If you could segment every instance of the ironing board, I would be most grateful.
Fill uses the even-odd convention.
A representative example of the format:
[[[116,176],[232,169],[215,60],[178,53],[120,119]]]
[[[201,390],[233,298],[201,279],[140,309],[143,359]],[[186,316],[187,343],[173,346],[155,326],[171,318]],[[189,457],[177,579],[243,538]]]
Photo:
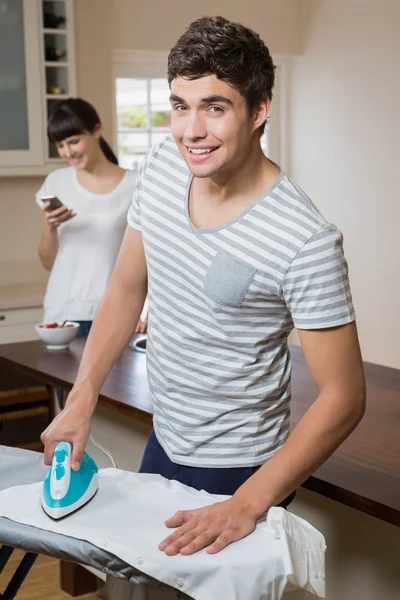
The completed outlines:
[[[0,573],[15,547],[27,551],[0,600],[13,600],[38,555],[45,554],[56,558],[90,566],[108,575],[112,586],[109,592],[114,600],[190,599],[194,597],[200,600],[220,597],[221,591],[229,589],[230,597],[258,600],[267,596],[276,600],[295,594],[296,598],[325,597],[324,570],[325,542],[322,535],[305,521],[277,507],[273,507],[258,525],[252,538],[246,538],[237,545],[233,545],[214,562],[204,552],[194,564],[195,557],[177,557],[170,566],[168,557],[156,551],[156,561],[153,556],[162,528],[157,511],[163,511],[162,522],[182,505],[197,507],[210,504],[210,496],[174,481],[170,481],[157,475],[142,475],[112,468],[99,471],[103,494],[94,498],[96,516],[92,520],[77,514],[71,523],[51,523],[38,506],[41,486],[46,472],[42,454],[0,446],[0,493],[3,501],[0,520]],[[144,573],[132,566],[146,562]],[[114,501],[117,508],[111,520],[110,507]],[[143,548],[145,558],[139,556]]]
[[[6,564],[14,548],[23,549],[26,553],[4,592],[0,594],[0,600],[13,600],[28,573],[33,565],[38,554],[43,554],[62,560],[88,565],[115,578],[124,579],[136,584],[145,584],[149,578],[133,567],[112,554],[87,542],[22,524],[0,517],[0,574]],[[0,445],[0,491],[13,486],[43,481],[48,469],[43,463],[43,455],[39,453]],[[190,598],[186,594],[181,597]]]

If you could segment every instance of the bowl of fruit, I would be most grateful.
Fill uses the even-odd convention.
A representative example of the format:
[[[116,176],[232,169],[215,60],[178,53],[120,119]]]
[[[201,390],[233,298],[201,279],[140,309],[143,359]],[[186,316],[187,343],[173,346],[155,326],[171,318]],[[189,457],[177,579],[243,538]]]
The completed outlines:
[[[62,350],[68,348],[69,343],[78,335],[79,327],[79,323],[71,321],[66,321],[62,322],[55,322],[47,324],[39,324],[35,325],[35,330],[39,337],[46,345],[49,350]]]

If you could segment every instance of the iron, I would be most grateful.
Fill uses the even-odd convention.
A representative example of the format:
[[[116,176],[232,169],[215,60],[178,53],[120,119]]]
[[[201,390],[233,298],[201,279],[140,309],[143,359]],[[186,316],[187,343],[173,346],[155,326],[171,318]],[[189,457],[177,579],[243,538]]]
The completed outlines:
[[[85,450],[82,462],[78,471],[73,471],[71,468],[72,445],[68,442],[60,442],[57,446],[54,452],[52,464],[43,483],[41,502],[43,509],[48,515],[54,519],[59,519],[75,511],[91,500],[97,491],[98,487],[98,468],[95,462]]]

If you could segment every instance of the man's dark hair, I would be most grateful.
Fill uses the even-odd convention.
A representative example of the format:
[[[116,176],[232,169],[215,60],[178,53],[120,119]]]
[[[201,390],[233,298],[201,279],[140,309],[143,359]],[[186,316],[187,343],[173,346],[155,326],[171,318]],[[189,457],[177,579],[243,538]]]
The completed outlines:
[[[168,80],[170,85],[172,80],[179,76],[189,79],[196,79],[213,74],[219,79],[237,89],[246,101],[249,114],[267,97],[272,100],[272,91],[275,75],[275,67],[268,49],[258,34],[240,24],[231,22],[220,16],[214,17],[202,17],[193,22],[179,39],[170,52],[168,59]],[[260,128],[261,135],[265,127],[265,123]]]

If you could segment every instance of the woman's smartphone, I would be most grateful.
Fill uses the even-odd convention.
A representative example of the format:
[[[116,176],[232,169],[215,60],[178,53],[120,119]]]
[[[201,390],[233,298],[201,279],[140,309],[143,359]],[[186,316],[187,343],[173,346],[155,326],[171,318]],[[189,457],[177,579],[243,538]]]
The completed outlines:
[[[55,196],[44,196],[40,198],[43,203],[48,202],[50,202],[50,207],[46,210],[53,211],[64,206],[62,202]]]

